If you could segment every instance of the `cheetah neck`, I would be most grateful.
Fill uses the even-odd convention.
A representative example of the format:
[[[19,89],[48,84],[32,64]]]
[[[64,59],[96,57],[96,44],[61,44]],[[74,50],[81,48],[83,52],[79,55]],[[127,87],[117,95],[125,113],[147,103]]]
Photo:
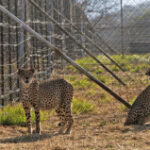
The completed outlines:
[[[32,79],[34,80],[29,84],[26,84],[22,83],[22,91],[25,92],[29,93],[35,89],[37,89],[39,86],[39,81],[35,80],[37,79]]]

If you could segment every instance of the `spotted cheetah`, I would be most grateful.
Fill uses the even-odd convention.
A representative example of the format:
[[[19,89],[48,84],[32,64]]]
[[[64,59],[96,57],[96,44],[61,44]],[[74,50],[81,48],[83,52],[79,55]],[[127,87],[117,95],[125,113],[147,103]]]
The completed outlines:
[[[150,116],[150,84],[136,99],[132,106],[131,106],[130,110],[128,114],[128,116],[126,120],[125,125],[129,125],[133,124],[142,125],[147,121],[148,121],[148,120]]]
[[[73,123],[73,119],[71,113],[71,105],[73,94],[73,89],[72,85],[63,79],[57,79],[57,80],[38,82],[34,77],[35,71],[34,67],[29,69],[19,69],[18,72],[19,77],[21,81],[21,92],[20,94],[27,121],[28,132],[32,134],[32,131],[30,117],[31,119],[30,111],[31,107],[33,107],[35,111],[36,119],[36,128],[35,132],[40,134],[40,109],[45,109],[49,110],[54,108],[61,121],[60,123],[61,127],[59,131],[59,133],[63,133],[65,129],[65,134],[69,134]]]
[[[146,73],[147,76],[150,76],[150,68]]]

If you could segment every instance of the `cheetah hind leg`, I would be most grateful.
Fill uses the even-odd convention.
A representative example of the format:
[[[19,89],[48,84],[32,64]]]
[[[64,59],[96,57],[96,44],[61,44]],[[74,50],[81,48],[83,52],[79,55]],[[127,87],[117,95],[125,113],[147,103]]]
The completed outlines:
[[[61,127],[58,133],[61,134],[63,134],[65,129],[65,123],[63,121],[61,124]]]
[[[67,125],[68,124],[67,128],[65,132],[65,134],[70,134],[71,128],[73,124],[73,121],[72,116],[69,116],[68,120],[70,121],[67,121]]]
[[[64,132],[66,123],[64,116],[64,111],[60,109],[61,110],[56,110],[56,112],[61,121],[62,122],[58,122],[60,123],[57,125],[61,127],[58,133],[61,134]]]
[[[68,122],[67,123],[67,128],[65,132],[65,134],[70,134],[71,129],[73,122],[72,116],[70,117],[68,118],[70,118]],[[59,126],[61,127],[62,126],[62,122],[59,122],[58,125]],[[61,129],[59,130],[63,130],[65,129]],[[63,128],[65,128],[64,126]]]
[[[138,126],[139,125],[143,125],[145,123],[146,119],[145,117],[140,117],[137,121]]]

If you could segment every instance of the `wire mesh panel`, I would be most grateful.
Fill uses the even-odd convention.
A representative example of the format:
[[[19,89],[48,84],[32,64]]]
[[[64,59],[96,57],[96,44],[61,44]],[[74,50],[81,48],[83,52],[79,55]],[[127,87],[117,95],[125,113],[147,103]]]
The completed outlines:
[[[49,78],[54,66],[56,67],[61,66],[65,63],[62,59],[55,57],[56,66],[54,60],[54,53],[49,50],[44,44],[38,41],[31,35],[27,32],[24,29],[2,13],[0,13],[0,41],[1,39],[0,48],[1,53],[0,58],[1,62],[0,69],[1,74],[0,82],[1,92],[0,90],[1,100],[1,104],[7,103],[8,100],[12,101],[18,99],[18,94],[20,87],[19,80],[17,76],[17,71],[20,66],[25,68],[30,66],[31,62],[33,62],[35,67],[37,71],[37,78],[43,80]],[[0,4],[10,11],[16,16],[27,24],[49,41],[55,46],[61,49],[67,54],[73,58],[79,57],[81,53],[77,55],[75,52],[76,48],[74,47],[75,45],[72,40],[61,31],[59,27],[52,22],[44,15],[31,4],[27,1],[23,0],[20,1],[16,0],[8,0],[4,1],[2,0]],[[74,9],[70,7],[76,7],[75,2],[70,0],[65,1],[65,0],[60,3],[60,1],[52,0],[51,1],[47,0],[42,1],[40,0],[34,0],[40,7],[63,27],[67,31],[71,34],[75,33],[71,31],[71,25],[67,24],[64,18],[54,11],[54,9],[61,13],[68,19],[74,21],[73,16],[71,19],[71,14],[74,15],[79,28],[81,28],[81,17],[79,17],[81,10],[77,6],[75,14],[73,13]],[[81,36],[76,34],[76,38],[81,42]]]
[[[19,58],[19,47],[21,43],[19,43],[19,36],[20,38],[19,31],[19,26],[9,18],[3,14],[1,12],[1,19],[0,28],[1,28],[0,32],[0,37],[1,41],[0,48],[1,56],[0,54],[1,66],[0,68],[1,72],[1,76],[0,80],[1,92],[0,91],[1,99],[1,104],[4,105],[8,99],[12,101],[14,97],[18,94],[19,90],[19,82],[16,75],[17,73],[17,69],[19,66],[19,62],[22,61],[22,57]],[[18,12],[20,12],[20,8],[18,6],[18,2],[17,0],[13,0],[13,1],[8,0],[6,1],[1,1],[1,5],[3,5],[12,12],[18,17],[20,18],[20,16]]]
[[[54,46],[59,48],[65,54],[74,59],[86,56],[89,56],[104,67],[101,63],[95,56],[99,54],[103,54],[114,63],[114,62],[105,52],[112,54],[117,53],[127,54],[128,53],[146,53],[150,52],[150,34],[149,23],[150,17],[149,13],[150,3],[146,1],[140,1],[132,0],[128,1],[124,0],[104,0],[100,1],[96,0],[55,0],[33,0],[36,4],[42,10],[40,10],[28,0],[1,0],[0,3],[3,6],[41,35],[46,39]],[[66,63],[64,60],[59,57],[41,42],[24,30],[21,26],[17,24],[1,12],[0,13],[0,96],[0,102],[3,106],[8,101],[13,101],[14,99],[18,99],[18,94],[20,89],[19,80],[17,76],[17,71],[19,67],[29,67],[31,63],[33,63],[37,71],[36,75],[39,80],[45,80],[49,79],[54,69],[62,69]]]

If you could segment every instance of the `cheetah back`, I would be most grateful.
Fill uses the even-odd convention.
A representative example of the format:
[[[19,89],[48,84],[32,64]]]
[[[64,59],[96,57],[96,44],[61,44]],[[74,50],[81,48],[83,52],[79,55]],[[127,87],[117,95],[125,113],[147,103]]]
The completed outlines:
[[[40,105],[41,108],[44,109],[58,108],[62,105],[64,104],[64,105],[66,104],[71,105],[72,98],[73,94],[73,89],[72,85],[63,79],[58,79],[56,80],[43,82],[42,84],[41,82],[39,86],[38,97]]]

